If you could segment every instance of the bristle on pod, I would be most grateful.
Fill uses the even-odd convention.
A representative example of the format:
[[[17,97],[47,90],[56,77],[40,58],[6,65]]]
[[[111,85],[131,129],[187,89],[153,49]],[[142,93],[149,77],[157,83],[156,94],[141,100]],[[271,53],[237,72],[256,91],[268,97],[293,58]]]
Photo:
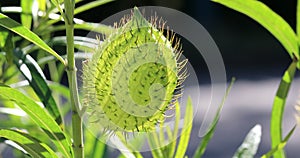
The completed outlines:
[[[182,84],[187,75],[187,71],[185,67],[187,60],[178,61],[182,52],[180,42],[171,31],[164,29],[166,23],[156,17],[152,17],[149,22],[143,17],[138,8],[134,8],[131,16],[127,16],[121,20],[116,29],[116,32],[106,38],[96,50],[91,59],[84,63],[83,72],[83,90],[84,100],[83,105],[86,107],[89,124],[89,128],[99,129],[103,129],[103,131],[144,132],[150,131],[166,117],[165,112],[170,109],[181,94]]]

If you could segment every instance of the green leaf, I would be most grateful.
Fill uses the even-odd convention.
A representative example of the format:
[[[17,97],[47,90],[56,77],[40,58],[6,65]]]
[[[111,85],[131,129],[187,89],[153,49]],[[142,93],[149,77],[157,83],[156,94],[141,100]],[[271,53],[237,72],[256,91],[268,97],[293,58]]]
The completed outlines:
[[[26,151],[33,157],[40,158],[50,158],[48,157],[54,158],[58,157],[55,153],[50,147],[36,139],[25,133],[20,131],[12,130],[7,130],[1,129],[0,132],[0,137],[8,139],[15,142],[16,143],[20,146]]]
[[[257,126],[253,127],[247,135],[243,142],[234,155],[233,158],[252,158],[254,157],[256,153],[261,140],[261,133],[262,133],[261,129],[261,125],[255,125]]]
[[[31,99],[26,96],[20,92],[16,90],[9,87],[0,86],[0,97],[15,102],[21,109],[25,111],[38,126],[42,128],[42,129],[49,137],[57,147],[60,151],[64,155],[67,157],[71,157],[71,143],[70,139],[66,136],[60,127],[45,110]]]
[[[89,3],[83,5],[76,8],[75,7],[74,14],[75,15],[80,13],[91,9],[105,4],[116,0],[95,0],[97,1],[93,1]]]
[[[177,150],[175,156],[175,158],[180,158],[184,157],[186,151],[189,143],[190,135],[192,129],[193,115],[193,108],[191,98],[189,97],[187,101],[186,110],[184,120],[184,124],[183,126],[181,135],[180,140],[178,144]]]
[[[159,158],[163,157],[163,151],[159,148],[157,147],[159,147],[158,134],[157,135],[156,131],[152,131],[154,132],[151,132],[147,134],[148,140],[149,146],[150,144],[151,151],[153,158]]]
[[[299,53],[298,46],[297,37],[295,33],[288,23],[281,17],[264,4],[262,2],[255,0],[213,0],[211,1],[216,2],[224,5],[228,7],[244,14],[256,21],[264,27],[279,40],[284,47],[292,58],[294,58],[294,55],[298,60],[299,58]]]
[[[35,34],[28,29],[12,19],[1,13],[0,14],[0,26],[2,26],[6,28],[11,31],[12,31],[30,41],[38,46],[44,50],[48,52],[54,56],[61,62],[65,65],[65,63],[64,59],[60,56],[52,49],[41,39]]]
[[[13,60],[13,48],[14,50],[13,36],[11,32],[8,32],[10,31],[6,29],[1,26],[0,27],[0,52],[1,50],[5,52],[5,55],[7,60],[9,64],[12,64]]]
[[[20,71],[29,83],[47,110],[52,116],[59,125],[63,124],[62,123],[62,118],[60,112],[56,103],[52,95],[52,93],[46,82],[46,79],[43,73],[43,72],[35,60],[30,56],[25,54],[24,55],[22,51],[15,51],[15,57],[16,57],[14,61]]]
[[[84,146],[85,153],[85,157],[97,158],[101,158],[104,157],[106,146],[104,143],[99,140],[87,129],[85,129],[85,148]]]
[[[226,99],[227,98],[230,91],[232,87],[234,82],[235,82],[235,78],[232,78],[231,82],[228,88],[227,89],[222,101],[218,108],[216,115],[215,114],[214,119],[208,131],[203,138],[201,142],[198,146],[198,147],[195,152],[193,156],[194,158],[198,158],[202,157],[204,153],[209,142],[213,136],[216,128],[216,126],[220,117],[221,109],[222,109]]]
[[[274,153],[283,149],[287,143],[294,131],[295,131],[296,127],[295,125],[292,129],[280,144],[279,144],[275,147],[271,149],[268,153],[264,154],[261,158],[270,158]]]
[[[21,0],[21,5],[22,9],[21,20],[22,25],[29,29],[31,28],[32,20],[32,10],[33,0]]]
[[[173,138],[169,138],[171,139],[174,139],[170,145],[172,145],[169,148],[169,156],[172,157],[173,157],[175,153],[176,145],[177,142],[175,138],[177,138],[177,136],[179,128],[180,116],[181,118],[180,113],[180,106],[177,100],[175,103],[175,123],[174,127]]]
[[[296,62],[294,61],[285,72],[282,78],[279,86],[274,100],[273,105],[271,117],[271,124],[270,131],[272,146],[272,148],[274,148],[279,144],[281,143],[282,139],[282,125],[284,109],[288,93],[295,74],[296,68]],[[285,157],[284,150],[280,150],[274,154],[275,158]]]

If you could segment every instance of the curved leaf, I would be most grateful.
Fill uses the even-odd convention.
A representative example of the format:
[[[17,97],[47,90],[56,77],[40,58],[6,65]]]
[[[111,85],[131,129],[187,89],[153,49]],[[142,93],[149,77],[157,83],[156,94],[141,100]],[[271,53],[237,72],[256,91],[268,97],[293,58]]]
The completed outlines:
[[[36,139],[27,134],[20,131],[11,130],[7,130],[1,129],[0,132],[0,137],[8,139],[15,142],[16,143],[20,146],[26,151],[33,157],[42,158],[47,158],[51,157],[54,158],[58,157],[55,153],[50,147]]]
[[[34,59],[30,56],[25,54],[24,55],[22,51],[15,51],[15,57],[16,57],[14,61],[21,73],[22,73],[41,101],[50,114],[52,115],[56,122],[60,125],[62,124],[62,119],[57,105],[52,95],[52,93],[45,80],[47,80],[46,79],[41,69]]]
[[[1,86],[0,87],[0,97],[15,102],[21,109],[25,111],[38,126],[42,128],[42,129],[49,137],[61,152],[67,157],[71,157],[71,143],[70,139],[66,136],[60,127],[45,110],[32,100],[20,92],[16,90],[9,87]]]
[[[98,6],[100,6],[107,3],[114,1],[116,0],[96,0],[98,1],[93,1],[78,7],[74,10],[74,15],[78,14],[85,11],[89,10]]]
[[[19,23],[10,18],[5,15],[1,13],[0,14],[0,26],[2,26],[8,29],[9,30],[14,32],[19,35],[35,44],[44,50],[48,52],[54,56],[61,62],[65,65],[65,62],[63,58],[59,55],[52,49],[41,39],[34,33],[29,30],[29,29],[23,26]]]
[[[268,153],[264,154],[261,158],[269,158],[277,151],[282,150],[285,146],[287,142],[288,141],[295,130],[296,128],[296,127],[295,125],[292,129],[280,144],[279,144],[275,147],[271,149]]]
[[[184,123],[180,139],[177,149],[176,153],[175,158],[180,158],[184,157],[186,151],[189,143],[190,135],[192,129],[193,115],[193,108],[191,98],[189,97],[187,101],[186,110],[184,119]]]
[[[205,135],[195,152],[193,156],[195,158],[201,158],[204,153],[209,142],[213,136],[218,122],[220,117],[221,109],[222,109],[226,99],[227,98],[230,91],[232,87],[234,82],[235,82],[235,78],[232,78],[231,82],[228,88],[227,89],[222,101],[218,108],[217,112],[214,117],[213,122],[212,122],[208,131]]]
[[[211,0],[213,1],[224,5],[228,7],[244,14],[250,17],[254,20],[256,21],[264,27],[278,39],[285,48],[291,57],[292,58],[294,58],[294,55],[298,60],[299,58],[298,41],[295,33],[288,23],[281,17],[264,4],[262,2],[255,0]]]

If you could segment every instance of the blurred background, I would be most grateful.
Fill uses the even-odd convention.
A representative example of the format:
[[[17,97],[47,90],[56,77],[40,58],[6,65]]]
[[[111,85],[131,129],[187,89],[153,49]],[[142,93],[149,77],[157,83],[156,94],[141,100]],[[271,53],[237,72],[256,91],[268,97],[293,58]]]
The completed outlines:
[[[290,57],[279,42],[266,30],[256,22],[244,15],[218,4],[205,0],[117,0],[113,2],[77,15],[77,17],[86,21],[94,22],[98,22],[120,11],[138,6],[162,6],[172,8],[184,12],[198,21],[210,34],[218,46],[223,57],[227,74],[228,82],[233,76],[237,79],[223,109],[220,121],[215,134],[207,149],[204,157],[231,157],[239,146],[250,129],[256,124],[261,124],[263,130],[262,137],[262,141],[258,151],[257,157],[269,151],[270,147],[269,131],[270,115],[272,107],[273,99],[283,73],[289,65],[290,61]],[[199,78],[200,88],[204,93],[200,99],[209,99],[209,94],[204,94],[209,88],[209,78],[205,63],[201,56],[194,56],[195,48],[187,41],[183,40],[183,46],[184,54],[190,61],[197,73]],[[295,112],[294,107],[300,98],[300,82],[299,76],[297,74],[288,97],[284,119],[284,126],[283,133],[286,134],[293,126],[296,122],[294,116]],[[285,1],[273,0],[261,0],[280,15],[295,29],[296,19],[296,0]],[[287,157],[298,157],[299,153],[300,139],[300,133],[297,129],[286,147]],[[199,125],[200,121],[195,118],[194,124],[196,125],[192,133],[190,145],[188,149],[188,155],[191,157],[197,145],[201,139],[198,135]],[[19,5],[19,1],[15,0],[0,0],[1,6],[12,5]],[[80,35],[84,35],[88,33],[84,31],[76,31],[75,34]],[[19,15],[13,14],[10,16],[19,21]],[[92,0],[86,0],[78,4],[79,6]],[[64,32],[59,32],[56,34],[64,34]]]

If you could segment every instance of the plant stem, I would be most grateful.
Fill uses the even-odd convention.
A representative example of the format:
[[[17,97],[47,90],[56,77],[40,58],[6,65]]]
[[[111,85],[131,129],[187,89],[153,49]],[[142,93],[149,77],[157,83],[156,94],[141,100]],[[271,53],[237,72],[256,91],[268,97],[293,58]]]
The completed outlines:
[[[74,25],[73,21],[74,11],[74,7],[75,3],[74,0],[64,0],[65,8],[65,24],[66,28],[67,44],[67,72],[70,91],[70,95],[72,112],[72,123],[73,143],[74,157],[77,158],[83,158],[84,154],[83,149],[83,141],[82,124],[82,120],[79,114],[80,110],[81,110],[79,101],[78,92],[75,61],[74,56]]]

